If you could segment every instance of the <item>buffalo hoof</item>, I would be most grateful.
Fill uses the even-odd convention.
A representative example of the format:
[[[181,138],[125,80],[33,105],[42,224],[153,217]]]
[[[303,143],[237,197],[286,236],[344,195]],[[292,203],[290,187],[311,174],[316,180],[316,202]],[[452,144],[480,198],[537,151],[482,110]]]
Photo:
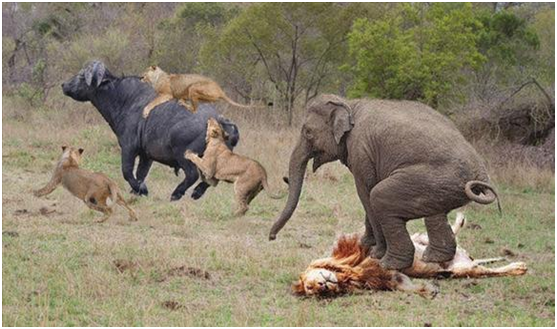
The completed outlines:
[[[191,195],[191,198],[195,200],[197,200],[202,197],[210,185],[209,184],[205,182],[202,182],[196,186],[193,191]]]
[[[132,189],[130,191],[131,194],[139,196],[148,196],[148,191],[146,187],[143,189],[140,188],[138,191],[136,191]]]
[[[432,247],[431,244],[425,249],[422,259],[424,262],[437,263],[447,262],[452,260],[454,258],[455,252],[456,251],[451,248],[447,249],[449,250],[444,250]]]
[[[140,195],[148,196],[148,192],[149,194],[147,187],[145,183],[141,183],[140,186],[138,194],[138,195],[142,196]]]
[[[402,270],[411,267],[413,263],[413,256],[404,258],[400,258],[398,257],[396,258],[388,254],[387,254],[380,260],[380,264],[384,269],[391,270]]]
[[[170,200],[171,201],[176,201],[180,200],[183,196],[183,194],[172,194]]]
[[[191,195],[191,197],[193,200],[197,200],[199,199],[203,196],[204,192],[205,191],[198,191],[196,188],[196,191],[195,189]]]

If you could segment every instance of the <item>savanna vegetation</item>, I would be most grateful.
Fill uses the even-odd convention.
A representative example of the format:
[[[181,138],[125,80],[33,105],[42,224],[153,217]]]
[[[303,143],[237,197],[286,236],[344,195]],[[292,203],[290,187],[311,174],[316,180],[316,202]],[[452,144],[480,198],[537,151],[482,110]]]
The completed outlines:
[[[2,3],[2,256],[2,321],[5,326],[40,325],[380,325],[555,326],[554,84],[555,12],[553,3],[158,3]],[[30,193],[47,182],[64,143],[85,148],[83,167],[106,173],[125,190],[129,189],[121,174],[119,146],[112,131],[91,104],[78,103],[62,95],[60,84],[78,72],[88,60],[100,59],[116,75],[139,75],[153,63],[172,73],[201,73],[214,79],[238,102],[265,106],[247,110],[218,105],[226,116],[239,124],[241,139],[236,151],[258,160],[267,170],[273,189],[286,190],[281,178],[287,172],[288,158],[296,140],[305,105],[320,93],[334,93],[351,98],[364,97],[419,100],[450,117],[483,155],[503,203],[503,217],[498,216],[496,207],[471,205],[463,209],[472,224],[460,234],[459,243],[477,258],[501,256],[528,263],[529,273],[521,278],[439,281],[441,293],[434,301],[399,293],[363,293],[330,300],[299,299],[289,294],[289,284],[311,261],[326,254],[339,233],[363,232],[363,214],[350,173],[337,162],[308,175],[297,213],[277,241],[267,242],[268,230],[284,202],[259,195],[244,218],[233,218],[233,190],[229,184],[211,188],[201,200],[167,201],[179,180],[169,168],[155,163],[147,180],[151,195],[139,199],[128,194],[140,221],[128,223],[126,211],[118,210],[106,224],[93,223],[99,216],[61,188],[41,200]],[[423,221],[413,221],[409,230],[424,231]]]

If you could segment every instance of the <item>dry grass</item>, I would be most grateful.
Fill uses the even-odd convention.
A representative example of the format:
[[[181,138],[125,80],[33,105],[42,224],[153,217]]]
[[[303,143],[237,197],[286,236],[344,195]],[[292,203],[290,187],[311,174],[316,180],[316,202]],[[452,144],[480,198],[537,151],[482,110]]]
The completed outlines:
[[[248,214],[242,218],[233,218],[232,186],[221,184],[196,202],[187,197],[178,202],[168,202],[171,192],[180,181],[169,168],[155,164],[148,178],[150,197],[135,199],[132,205],[139,215],[139,222],[128,222],[126,213],[121,207],[107,223],[99,224],[92,222],[101,215],[91,211],[61,188],[45,198],[35,199],[29,192],[47,181],[62,143],[85,147],[84,167],[105,172],[127,190],[128,186],[121,176],[119,148],[112,132],[90,105],[61,102],[34,112],[11,99],[3,98],[3,193],[2,197],[3,261],[3,326],[37,325],[160,326],[218,325],[305,326],[327,325],[364,326],[421,325],[451,326],[527,326],[534,325],[553,326],[555,322],[555,231],[553,175],[523,168],[499,170],[493,176],[501,191],[505,214],[501,219],[494,206],[470,206],[465,210],[474,227],[461,232],[460,243],[476,257],[494,257],[512,251],[511,259],[525,261],[531,269],[525,277],[482,280],[440,281],[441,293],[435,300],[425,300],[417,296],[390,292],[358,294],[330,300],[299,299],[289,293],[290,282],[314,259],[328,254],[337,234],[361,231],[364,215],[348,171],[337,163],[325,166],[316,174],[308,174],[301,201],[295,215],[276,241],[267,241],[268,230],[285,200],[271,200],[263,194],[255,199]],[[266,166],[273,189],[286,189],[280,178],[286,173],[289,154],[297,136],[297,130],[267,125],[262,114],[251,119],[232,109],[226,112],[241,128],[241,140],[237,152],[254,158]],[[410,231],[423,230],[422,221],[412,221]]]

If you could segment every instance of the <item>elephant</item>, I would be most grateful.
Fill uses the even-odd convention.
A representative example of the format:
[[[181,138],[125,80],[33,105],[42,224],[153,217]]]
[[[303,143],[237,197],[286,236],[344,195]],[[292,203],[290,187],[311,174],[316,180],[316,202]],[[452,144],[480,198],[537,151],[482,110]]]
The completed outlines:
[[[289,194],[285,207],[274,223],[268,239],[273,240],[292,215],[298,203],[308,162],[313,158],[313,173],[326,163],[338,160],[346,166],[354,177],[357,193],[365,211],[365,233],[360,241],[368,250],[371,257],[381,259],[380,264],[387,269],[400,270],[412,266],[414,255],[414,248],[406,227],[407,220],[425,218],[425,226],[431,241],[423,256],[423,261],[438,263],[449,261],[455,256],[456,242],[447,218],[449,212],[472,201],[482,204],[489,204],[496,200],[500,210],[499,198],[495,188],[490,184],[485,162],[449,119],[425,104],[413,101],[366,99],[347,100],[335,95],[318,95],[307,107],[299,139],[292,152],[289,162]]]

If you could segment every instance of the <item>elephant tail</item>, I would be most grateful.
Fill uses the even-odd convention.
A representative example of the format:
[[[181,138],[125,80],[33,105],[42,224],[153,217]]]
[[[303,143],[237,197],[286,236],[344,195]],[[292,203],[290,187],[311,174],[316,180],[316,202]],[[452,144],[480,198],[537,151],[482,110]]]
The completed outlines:
[[[489,204],[497,200],[498,209],[500,214],[502,214],[502,210],[499,197],[495,188],[489,184],[481,181],[474,180],[466,183],[465,188],[465,193],[469,199],[480,204]]]

